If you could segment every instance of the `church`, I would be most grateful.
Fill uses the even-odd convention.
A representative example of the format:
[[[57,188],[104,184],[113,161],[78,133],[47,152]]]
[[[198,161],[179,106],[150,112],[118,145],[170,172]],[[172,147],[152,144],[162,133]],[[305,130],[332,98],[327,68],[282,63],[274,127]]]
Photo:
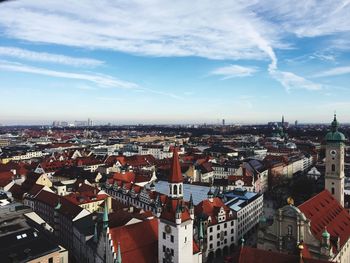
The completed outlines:
[[[331,124],[331,130],[325,135],[326,148],[325,190],[316,195],[297,207],[289,200],[289,204],[279,209],[274,216],[273,224],[270,226],[262,225],[259,230],[258,237],[258,248],[270,251],[280,252],[290,254],[295,254],[299,245],[302,244],[310,258],[327,260],[334,262],[350,263],[350,214],[344,207],[344,166],[345,144],[346,139],[344,135],[338,131],[339,125],[335,114],[334,119]]]

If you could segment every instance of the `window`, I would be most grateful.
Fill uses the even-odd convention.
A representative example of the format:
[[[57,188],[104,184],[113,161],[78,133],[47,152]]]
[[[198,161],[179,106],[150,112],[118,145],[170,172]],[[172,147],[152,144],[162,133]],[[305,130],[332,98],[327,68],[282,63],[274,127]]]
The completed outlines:
[[[174,185],[174,189],[173,194],[176,195],[177,195],[177,185]]]
[[[187,237],[185,237],[185,244],[187,241]]]
[[[212,232],[213,231],[212,227],[209,227],[209,232]]]
[[[53,263],[53,257],[52,257],[48,259],[48,263]]]
[[[228,227],[227,226],[227,223],[224,223],[224,228]]]
[[[213,240],[213,236],[211,234],[209,237],[210,242],[211,241]]]
[[[211,250],[213,248],[213,244],[210,244],[209,247]]]
[[[233,234],[234,230],[235,229],[231,229],[231,234]]]
[[[182,194],[182,185],[179,185],[179,194]]]
[[[220,238],[220,233],[218,233],[217,236],[217,238]]]
[[[231,222],[231,226],[233,226],[234,222],[232,220]]]
[[[218,241],[217,244],[217,246],[220,246],[220,241]]]
[[[220,225],[218,225],[217,228],[217,230],[220,230]]]
[[[333,186],[331,189],[332,195],[334,195],[335,194],[335,190]]]
[[[172,244],[174,241],[174,237],[175,236],[171,235],[171,240]]]
[[[163,244],[163,252],[165,252],[166,248]]]
[[[335,164],[332,164],[332,172],[336,171],[335,170]]]
[[[163,232],[163,239],[166,239],[166,234],[167,233]]]
[[[175,250],[171,249],[171,255],[174,256],[174,251]]]

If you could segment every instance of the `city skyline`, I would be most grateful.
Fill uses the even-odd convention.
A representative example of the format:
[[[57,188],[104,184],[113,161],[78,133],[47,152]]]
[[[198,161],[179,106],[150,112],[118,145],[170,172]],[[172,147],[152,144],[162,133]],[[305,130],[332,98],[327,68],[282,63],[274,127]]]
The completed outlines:
[[[50,124],[53,120],[68,121],[91,119],[103,123],[127,124],[216,123],[224,119],[228,123],[263,123],[280,120],[282,113],[291,124],[297,119],[300,123],[327,123],[336,109],[340,123],[350,123],[350,104],[346,98],[350,95],[350,90],[347,86],[350,70],[349,62],[350,26],[347,16],[350,10],[349,1],[324,1],[320,3],[313,1],[281,3],[275,0],[242,2],[222,1],[214,5],[208,1],[181,1],[176,3],[161,1],[120,1],[113,3],[106,1],[80,3],[73,1],[50,3],[46,1],[10,1],[1,3],[0,14],[0,98],[0,124]]]

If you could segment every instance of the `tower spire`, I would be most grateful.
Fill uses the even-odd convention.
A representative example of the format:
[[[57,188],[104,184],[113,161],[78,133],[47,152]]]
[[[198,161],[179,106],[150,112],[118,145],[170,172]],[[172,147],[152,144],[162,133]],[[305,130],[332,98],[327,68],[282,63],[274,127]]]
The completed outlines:
[[[183,181],[183,180],[179,158],[178,153],[176,147],[174,147],[173,154],[172,162],[171,167],[171,173],[169,177],[169,183],[182,183]]]

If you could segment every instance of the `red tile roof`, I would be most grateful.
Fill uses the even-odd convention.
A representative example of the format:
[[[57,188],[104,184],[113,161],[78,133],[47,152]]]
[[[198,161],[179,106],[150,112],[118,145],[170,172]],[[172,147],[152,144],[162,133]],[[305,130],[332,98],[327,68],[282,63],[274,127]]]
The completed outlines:
[[[71,219],[73,219],[84,209],[79,206],[72,203],[64,198],[62,198],[56,194],[45,191],[41,191],[36,197],[35,200],[44,203],[53,208],[55,208],[60,201],[61,205],[61,206],[59,210],[55,210],[62,214]]]
[[[178,155],[177,150],[178,149],[174,148],[172,161],[171,168],[171,173],[168,181],[171,183],[178,183],[183,182],[182,171],[181,173],[181,168]]]
[[[221,207],[223,207],[225,212],[226,212],[226,217],[228,220],[230,210],[222,201],[220,198],[216,197],[214,199],[213,197],[213,202],[211,202],[207,199],[202,201],[197,205],[195,207],[195,214],[196,216],[202,214],[204,214],[211,217],[211,224],[216,224],[217,222],[217,217]]]
[[[143,263],[158,262],[158,219],[153,219],[152,220],[148,220],[139,223],[113,228],[109,230],[115,251],[117,251],[118,247],[118,241],[120,244],[121,255],[123,262],[134,263]]]
[[[321,240],[321,235],[325,227],[327,227],[327,230],[330,234],[332,239],[339,237],[340,239],[340,246],[343,246],[348,239],[350,235],[350,216],[347,210],[343,208],[335,198],[326,190],[322,191],[322,192],[311,198],[299,206],[298,207],[305,215],[311,222],[311,230],[314,235],[317,239]]]
[[[166,204],[164,205],[163,210],[160,217],[171,222],[175,222],[176,220],[176,212],[178,204],[181,206],[181,222],[184,222],[190,220],[191,218],[190,214],[183,200],[180,199],[180,200],[175,199],[167,198]]]
[[[228,261],[226,262],[243,263],[299,263],[325,263],[330,261],[317,260],[319,259],[306,258],[304,256],[301,260],[299,255],[293,255],[274,252],[245,246],[240,248],[238,252],[233,257],[232,261]]]
[[[113,179],[119,181],[130,183],[135,181],[135,173],[133,172],[127,172],[117,173],[117,172],[113,174]]]
[[[8,171],[4,172],[0,172],[0,187],[4,187],[8,185],[8,184],[12,182],[12,179],[14,175],[12,172]]]

